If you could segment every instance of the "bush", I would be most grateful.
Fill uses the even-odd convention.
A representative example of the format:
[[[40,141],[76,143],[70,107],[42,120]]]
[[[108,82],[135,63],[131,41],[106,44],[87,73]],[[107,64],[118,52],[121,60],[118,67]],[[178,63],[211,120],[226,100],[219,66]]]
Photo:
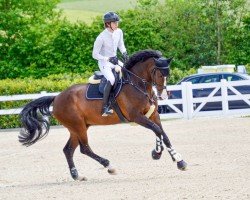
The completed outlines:
[[[54,92],[59,92],[74,84],[79,83],[85,83],[87,82],[87,78],[93,73],[89,72],[88,72],[84,75],[74,74],[65,74],[51,75],[47,77],[39,79],[28,78],[20,79],[21,78],[14,79],[10,79],[0,80],[0,95],[6,95],[23,94],[36,93],[40,93],[41,91]]]
[[[24,79],[13,79],[15,80],[8,79],[4,80],[0,80],[0,96],[8,95],[23,94],[27,94],[40,93],[41,91],[54,92],[60,92],[64,90],[70,86],[74,84],[85,83],[87,82],[87,78],[89,77],[91,73],[87,73],[83,76],[76,74],[72,74],[52,75],[45,78],[39,79],[26,78]],[[16,128],[21,126],[20,121],[18,115],[6,115],[0,117],[0,129],[7,128]],[[32,100],[21,100],[19,101],[14,101],[0,102],[0,109],[13,109],[21,107]],[[58,124],[55,119],[51,118],[51,124],[54,125]]]

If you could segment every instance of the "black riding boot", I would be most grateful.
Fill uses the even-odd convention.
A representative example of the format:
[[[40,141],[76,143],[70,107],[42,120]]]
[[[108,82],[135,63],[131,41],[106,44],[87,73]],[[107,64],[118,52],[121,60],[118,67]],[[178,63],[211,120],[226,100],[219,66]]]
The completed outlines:
[[[107,116],[112,114],[113,112],[112,108],[111,110],[108,104],[109,102],[108,103],[110,93],[112,86],[110,82],[111,81],[107,81],[107,82],[104,89],[103,104],[103,109],[102,116]]]

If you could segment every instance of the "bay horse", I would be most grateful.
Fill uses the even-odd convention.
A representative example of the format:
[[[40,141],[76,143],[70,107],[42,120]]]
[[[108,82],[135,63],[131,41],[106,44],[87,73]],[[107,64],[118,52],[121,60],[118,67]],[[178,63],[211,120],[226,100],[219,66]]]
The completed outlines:
[[[56,96],[46,96],[35,100],[25,105],[20,115],[20,119],[22,123],[22,128],[19,135],[19,141],[26,146],[30,146],[46,136],[49,131],[49,127],[48,116],[52,115],[65,127],[69,130],[70,136],[63,150],[68,164],[71,176],[75,180],[86,180],[86,178],[79,175],[73,160],[73,155],[76,148],[80,145],[80,152],[92,158],[108,169],[109,174],[115,174],[115,169],[111,166],[110,161],[98,155],[92,151],[88,143],[87,131],[90,126],[97,125],[106,125],[117,124],[121,122],[118,116],[115,112],[111,115],[106,117],[101,116],[102,106],[102,100],[89,100],[85,97],[88,84],[77,84],[70,87]],[[156,136],[156,146],[152,153],[153,159],[160,159],[163,149],[164,151],[163,142],[173,161],[177,163],[177,168],[181,170],[186,170],[187,165],[180,154],[175,151],[162,127],[159,114],[157,110],[158,105],[157,98],[160,99],[166,98],[167,86],[166,81],[169,75],[171,59],[165,59],[159,51],[149,50],[144,50],[134,53],[121,69],[124,78],[123,85],[119,94],[116,98],[116,100],[124,117],[130,122],[134,122],[153,131]],[[153,105],[154,109],[150,117],[145,115]],[[157,91],[157,97],[152,87],[155,86]],[[53,110],[51,114],[50,109],[53,104]]]

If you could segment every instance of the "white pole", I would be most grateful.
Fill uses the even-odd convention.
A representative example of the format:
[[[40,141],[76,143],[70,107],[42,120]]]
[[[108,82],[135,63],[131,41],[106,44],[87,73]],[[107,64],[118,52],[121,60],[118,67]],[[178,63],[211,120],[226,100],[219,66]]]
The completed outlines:
[[[227,88],[228,90],[227,84],[228,84],[226,80],[224,79],[222,79],[221,82],[221,87],[222,103],[222,112],[225,117],[228,113],[229,109],[228,103],[228,99]]]

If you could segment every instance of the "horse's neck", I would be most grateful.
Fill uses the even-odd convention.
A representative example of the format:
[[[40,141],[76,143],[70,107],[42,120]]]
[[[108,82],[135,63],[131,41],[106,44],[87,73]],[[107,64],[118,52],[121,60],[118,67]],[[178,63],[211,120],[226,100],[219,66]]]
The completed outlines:
[[[147,81],[146,88],[148,92],[152,91],[152,85],[147,83],[151,83],[152,82],[149,70],[149,68],[152,64],[150,60],[148,60],[142,63],[137,63],[130,71],[139,77],[140,77],[140,79],[134,76],[131,76],[132,81],[142,87],[144,87],[142,80],[142,79],[146,81]]]
[[[148,73],[148,69],[150,64],[149,60],[146,61],[142,63],[138,63],[134,66],[131,68],[131,72],[133,73],[142,79],[147,80],[145,81],[151,82],[151,80],[150,73]],[[138,80],[137,78],[133,77],[133,78]]]

